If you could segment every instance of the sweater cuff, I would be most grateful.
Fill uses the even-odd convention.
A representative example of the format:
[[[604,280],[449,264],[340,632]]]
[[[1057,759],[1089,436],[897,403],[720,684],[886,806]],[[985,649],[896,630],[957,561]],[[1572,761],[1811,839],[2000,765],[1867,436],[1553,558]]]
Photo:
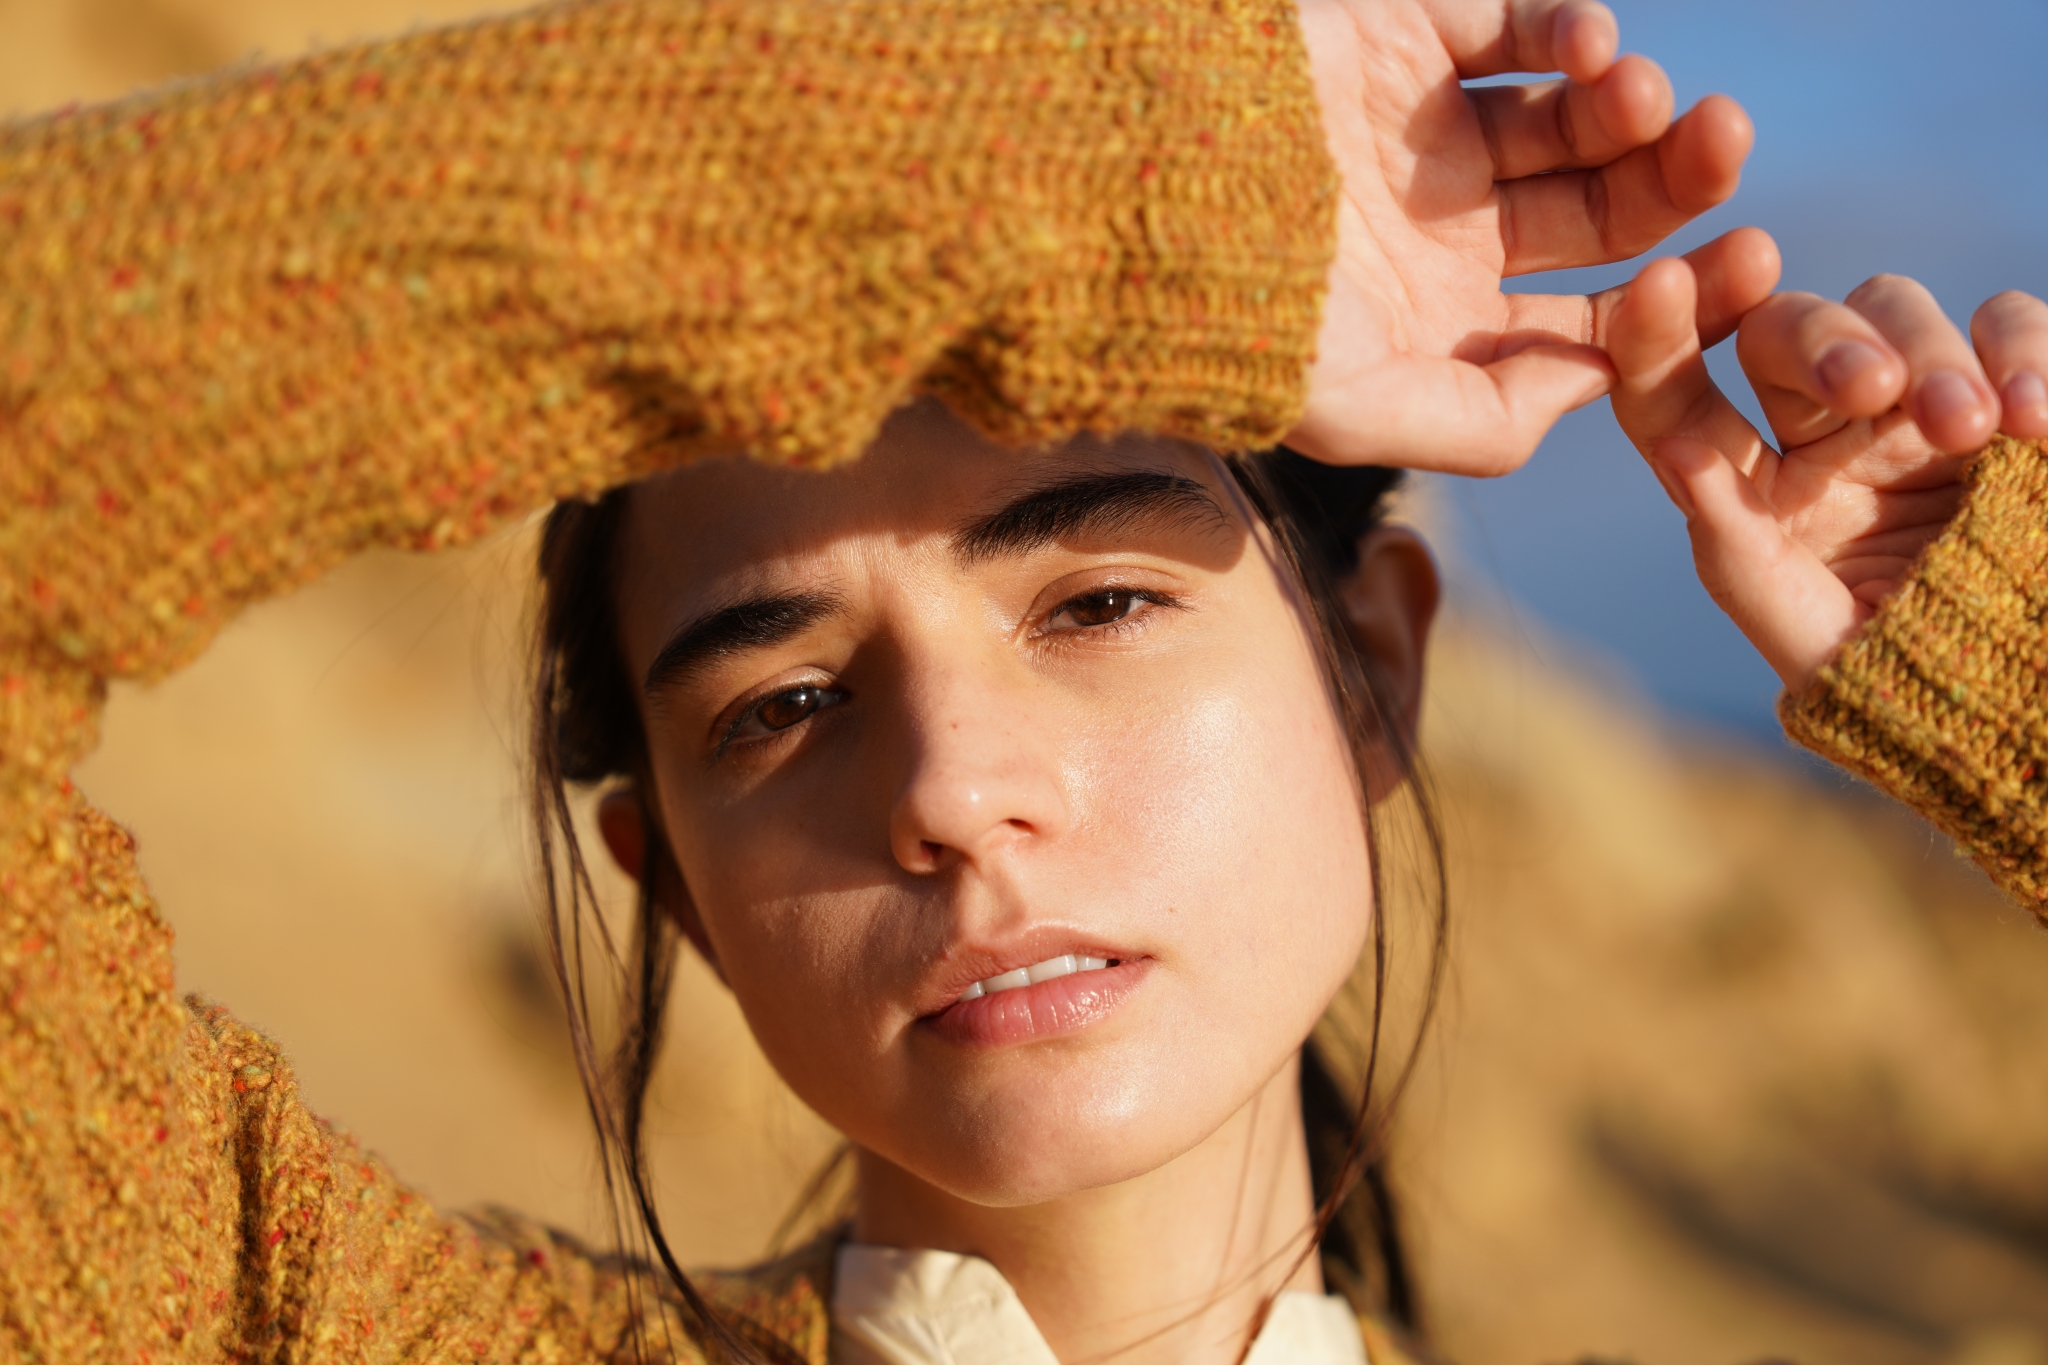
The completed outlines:
[[[1954,522],[1926,552],[1902,585],[1808,687],[1780,698],[1779,715],[1790,737],[1911,806],[1956,840],[2000,885],[2048,924],[2048,673],[2048,534],[2042,506],[2048,498],[2048,452],[2040,442],[1998,438],[1970,472],[1972,488]]]
[[[972,330],[949,343],[920,381],[989,434],[1012,443],[1057,439],[1079,430],[1145,430],[1232,452],[1277,444],[1301,417],[1335,245],[1339,177],[1330,156],[1300,24],[1289,0],[1159,7],[1135,0],[1090,9],[1092,31],[1061,42],[1097,41],[1107,50],[1103,67],[1044,61],[1031,89],[990,92],[996,111],[1070,109],[1078,120],[1065,135],[1041,130],[1021,145],[999,132],[985,153],[966,158],[980,178],[976,214],[991,205],[1006,267]]]

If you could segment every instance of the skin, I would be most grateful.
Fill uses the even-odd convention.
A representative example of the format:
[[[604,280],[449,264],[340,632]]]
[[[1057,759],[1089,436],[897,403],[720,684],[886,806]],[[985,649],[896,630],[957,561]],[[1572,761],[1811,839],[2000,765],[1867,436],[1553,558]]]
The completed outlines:
[[[1612,402],[1617,417],[1687,521],[1700,580],[1791,689],[1803,688],[1898,584],[1917,555],[1945,528],[1961,501],[1970,458],[1998,429],[2020,438],[2048,436],[2048,303],[2018,292],[2000,293],[1976,310],[1966,338],[1919,283],[1893,274],[1873,277],[1838,304],[1804,292],[1777,294],[1742,318],[1739,357],[1778,444],[1774,447],[1738,412],[1707,375],[1696,320],[1699,280],[1687,262],[1656,261],[1637,278],[1611,324],[1610,348],[1619,377]]]
[[[1337,252],[1305,414],[1287,444],[1329,463],[1378,463],[1475,475],[1501,475],[1523,464],[1559,416],[1607,392],[1615,376],[1604,349],[1608,322],[1626,290],[1590,295],[1503,294],[1506,278],[1631,258],[1734,193],[1754,135],[1748,116],[1730,99],[1712,95],[1679,117],[1668,77],[1643,56],[1621,55],[1615,15],[1593,0],[1308,0],[1299,10],[1330,149],[1341,178]],[[1778,253],[1763,234],[1745,230],[1717,240],[1689,256],[1701,282],[1700,325],[1713,343],[1776,287]],[[1515,72],[1562,75],[1533,85],[1464,89],[1460,81]]]
[[[1362,787],[1325,687],[1304,614],[1222,464],[1199,449],[1136,438],[1021,453],[989,445],[930,404],[898,415],[859,464],[821,476],[726,460],[663,474],[635,490],[620,577],[621,645],[632,678],[644,676],[682,625],[748,594],[831,593],[838,608],[773,643],[725,652],[644,698],[652,788],[614,795],[600,815],[606,841],[718,967],[771,1061],[796,1092],[856,1145],[859,1240],[981,1254],[1008,1276],[1061,1360],[1234,1361],[1264,1297],[1284,1287],[1318,1288],[1314,1260],[1296,1265],[1313,1212],[1296,1088],[1299,1046],[1352,969],[1373,913],[1361,814],[1388,765]],[[962,1044],[928,1022],[969,980],[1086,944],[1143,965],[1137,984],[1113,1011],[1077,1031],[995,1047]],[[1135,471],[1175,473],[1205,492],[1210,511],[1134,517],[1010,553],[963,557],[956,531],[1052,478]],[[1344,595],[1358,639],[1379,658],[1412,725],[1437,577],[1419,540],[1391,528],[1374,534]],[[643,847],[640,801],[653,811],[665,848]],[[789,701],[806,684],[832,703],[810,711]]]

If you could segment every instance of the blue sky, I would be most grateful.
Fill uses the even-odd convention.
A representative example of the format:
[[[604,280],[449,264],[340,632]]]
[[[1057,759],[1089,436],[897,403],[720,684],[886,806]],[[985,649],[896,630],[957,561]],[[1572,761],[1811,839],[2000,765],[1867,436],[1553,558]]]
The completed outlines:
[[[1785,252],[1785,286],[1839,296],[1874,272],[1894,270],[1923,280],[1958,320],[2000,287],[2048,295],[2048,0],[1956,0],[1948,5],[1868,0],[1610,0],[1621,17],[1624,46],[1657,59],[1672,76],[1682,107],[1716,90],[1741,100],[1757,123],[1758,143],[1738,196],[1659,250],[1683,250],[1742,222],[1771,230]],[[1566,419],[1524,471],[1492,482],[1446,481],[1465,591],[1504,598],[1515,615],[1618,660],[1660,704],[1688,720],[1771,734],[1775,679],[1696,585],[1680,520],[1616,429],[1604,402]],[[1531,290],[1589,289],[1626,279],[1639,263],[1522,280]],[[1724,389],[1740,387],[1730,344],[1712,355]]]

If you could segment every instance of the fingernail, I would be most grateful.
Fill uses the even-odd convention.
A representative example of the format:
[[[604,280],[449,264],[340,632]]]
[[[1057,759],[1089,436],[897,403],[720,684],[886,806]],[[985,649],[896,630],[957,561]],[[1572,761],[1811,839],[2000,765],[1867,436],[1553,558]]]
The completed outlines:
[[[1830,399],[1839,398],[1857,377],[1884,363],[1883,354],[1865,341],[1845,340],[1834,344],[1823,353],[1816,366],[1818,376]]]
[[[1967,421],[1977,416],[1981,407],[1981,397],[1977,390],[1961,373],[1951,370],[1941,370],[1928,375],[1921,385],[1916,400],[1917,416],[1923,426],[1958,421]]]
[[[2009,378],[2001,395],[2004,408],[2009,415],[2033,409],[2048,408],[2048,382],[2040,375],[2031,371],[2020,371]]]

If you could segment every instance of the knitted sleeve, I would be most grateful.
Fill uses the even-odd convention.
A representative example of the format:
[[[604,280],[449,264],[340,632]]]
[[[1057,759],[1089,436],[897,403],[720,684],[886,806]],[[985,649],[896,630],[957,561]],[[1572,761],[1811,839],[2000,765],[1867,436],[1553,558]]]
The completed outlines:
[[[613,1351],[627,1308],[587,1257],[538,1233],[482,1235],[434,1213],[303,1109],[277,1048],[218,1011],[175,1000],[169,931],[136,874],[131,841],[74,793],[65,774],[92,745],[107,680],[156,678],[191,658],[242,605],[301,584],[366,546],[436,547],[469,540],[545,504],[711,448],[819,463],[853,456],[888,411],[915,391],[938,392],[992,434],[1019,439],[1092,428],[1150,428],[1229,448],[1277,439],[1300,403],[1333,236],[1333,181],[1295,21],[1285,0],[589,0],[571,6],[243,72],[112,107],[0,129],[0,1358],[36,1361],[594,1359]]]
[[[1790,736],[1919,810],[1967,851],[1996,881],[2048,924],[2048,505],[2048,452],[2041,443],[1999,438],[1973,467],[1971,493],[1955,521],[1924,555],[1909,578],[1809,687],[1780,701],[1781,717]]]

